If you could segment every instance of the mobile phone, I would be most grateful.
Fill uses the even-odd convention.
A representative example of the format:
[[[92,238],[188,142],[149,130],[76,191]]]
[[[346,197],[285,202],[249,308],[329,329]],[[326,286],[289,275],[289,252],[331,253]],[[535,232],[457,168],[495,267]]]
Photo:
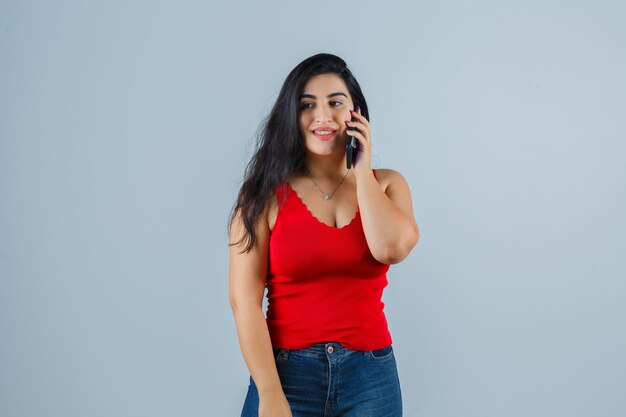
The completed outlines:
[[[348,135],[346,143],[346,154],[347,168],[349,169],[353,166],[357,156],[359,149],[359,142],[354,136]],[[352,116],[351,121],[357,121],[357,119]],[[357,128],[351,127],[352,130],[356,130]]]

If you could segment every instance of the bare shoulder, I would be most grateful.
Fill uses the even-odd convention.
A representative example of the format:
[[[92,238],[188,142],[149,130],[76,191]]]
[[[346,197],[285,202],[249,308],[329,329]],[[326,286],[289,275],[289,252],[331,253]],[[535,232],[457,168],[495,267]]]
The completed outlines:
[[[393,169],[385,168],[376,169],[376,176],[381,187],[386,194],[400,190],[408,190],[409,188],[408,183],[402,174],[398,171]]]

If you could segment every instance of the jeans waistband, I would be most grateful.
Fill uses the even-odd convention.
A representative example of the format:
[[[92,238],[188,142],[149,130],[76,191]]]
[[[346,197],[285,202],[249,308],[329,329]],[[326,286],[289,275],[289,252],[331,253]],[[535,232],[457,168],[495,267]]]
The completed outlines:
[[[291,352],[297,352],[306,355],[310,356],[323,357],[330,355],[337,357],[345,355],[351,353],[358,352],[347,348],[343,346],[338,342],[331,341],[329,342],[317,343],[307,348],[301,349],[273,348],[275,352],[281,351],[283,356],[287,355]]]

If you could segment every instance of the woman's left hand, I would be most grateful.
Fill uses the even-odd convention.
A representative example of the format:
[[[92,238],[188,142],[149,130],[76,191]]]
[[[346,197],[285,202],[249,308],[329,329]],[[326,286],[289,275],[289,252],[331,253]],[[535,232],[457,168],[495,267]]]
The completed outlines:
[[[353,167],[355,174],[365,171],[371,171],[371,137],[369,121],[361,114],[361,110],[359,106],[356,107],[358,111],[351,111],[351,117],[358,119],[353,122],[349,121],[345,121],[348,129],[347,134],[354,137],[359,141],[360,147],[355,161]],[[355,128],[359,130],[354,130]]]

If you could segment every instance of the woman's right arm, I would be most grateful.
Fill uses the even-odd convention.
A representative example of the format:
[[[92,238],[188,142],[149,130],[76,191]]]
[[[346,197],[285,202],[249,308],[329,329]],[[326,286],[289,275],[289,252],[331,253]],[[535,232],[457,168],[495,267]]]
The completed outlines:
[[[256,227],[256,243],[250,252],[240,253],[245,245],[245,239],[237,245],[230,246],[229,272],[229,295],[230,305],[234,315],[240,347],[247,366],[259,393],[259,417],[268,416],[291,416],[291,411],[280,382],[268,329],[262,308],[268,267],[269,239],[270,230],[268,224],[266,211],[260,217]],[[230,226],[230,236],[231,243],[239,241],[244,234],[245,228],[238,212]]]

